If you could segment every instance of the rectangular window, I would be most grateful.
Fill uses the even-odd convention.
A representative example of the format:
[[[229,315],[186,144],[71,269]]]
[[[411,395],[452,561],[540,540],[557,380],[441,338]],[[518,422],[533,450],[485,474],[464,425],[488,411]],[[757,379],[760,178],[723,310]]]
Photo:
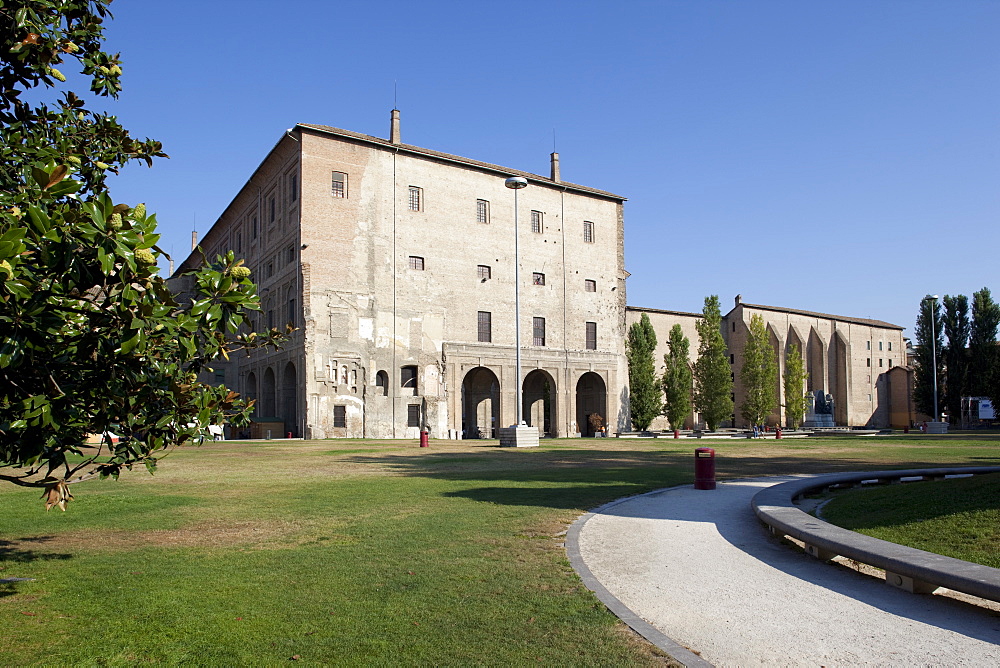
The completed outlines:
[[[888,342],[888,351],[892,351],[892,341]]]
[[[583,228],[583,239],[585,243],[594,243],[594,223],[589,221],[584,221]]]
[[[879,351],[882,351],[883,349],[883,342],[881,341],[879,341]]]
[[[415,390],[417,389],[417,366],[401,366],[400,379],[401,379],[400,386],[403,388],[411,388]]]
[[[409,187],[408,204],[409,209],[413,211],[421,211],[423,203],[422,200],[422,188],[411,186]]]
[[[415,270],[424,271],[424,258],[417,256],[409,256],[409,267],[411,270]]]
[[[542,212],[532,210],[531,213],[531,229],[532,233],[542,233]]]
[[[871,350],[871,341],[869,340],[870,341],[866,341],[866,348],[867,350]]]
[[[545,275],[542,273],[534,272],[532,276],[533,285],[545,286]]]
[[[597,322],[586,322],[586,349],[591,350],[597,350]]]
[[[274,265],[273,261],[269,260],[265,266],[265,278],[269,278],[273,277]]]
[[[880,368],[883,367],[883,358],[879,358],[879,366]]]
[[[236,235],[236,251],[242,253],[242,233],[238,232]]]
[[[596,280],[585,279],[585,292],[596,292]]]
[[[870,394],[868,395],[868,399],[870,402],[873,401],[873,396],[874,395]]]
[[[867,367],[871,367],[871,358],[866,358],[866,365]]]
[[[891,368],[893,367],[893,360],[890,358],[888,361],[888,367]]]
[[[286,263],[293,263],[295,260],[295,251],[294,246],[291,245],[286,248]]]
[[[287,306],[287,323],[295,328],[297,322],[296,313],[296,300],[293,298],[288,301]]]
[[[731,365],[735,363],[735,359],[734,354],[730,354],[730,358],[729,361]]]
[[[407,406],[407,427],[420,427],[420,404],[412,404]]]
[[[276,205],[275,196],[269,196],[268,202],[269,222],[272,223],[276,220]]]
[[[491,267],[488,265],[478,265],[477,270],[477,278],[483,280],[487,280],[491,278]]]
[[[533,346],[545,346],[545,319],[540,317],[533,317]]]
[[[347,198],[347,193],[348,176],[346,173],[338,172],[332,172],[331,193],[333,197],[340,198]]]
[[[491,329],[491,312],[479,311],[477,318],[478,342],[492,342]]]
[[[252,239],[256,239],[258,235],[258,218],[256,214],[252,218],[252,223],[251,227],[252,233]]]
[[[297,174],[293,173],[289,175],[288,182],[288,196],[289,202],[293,202],[297,201],[297,189],[298,191]]]
[[[342,428],[346,427],[346,406],[334,406],[334,422],[333,426],[336,428]]]
[[[270,308],[267,312],[266,322],[268,331],[274,327],[274,310]]]
[[[489,202],[485,200],[479,199],[476,204],[476,221],[480,223],[489,224]]]

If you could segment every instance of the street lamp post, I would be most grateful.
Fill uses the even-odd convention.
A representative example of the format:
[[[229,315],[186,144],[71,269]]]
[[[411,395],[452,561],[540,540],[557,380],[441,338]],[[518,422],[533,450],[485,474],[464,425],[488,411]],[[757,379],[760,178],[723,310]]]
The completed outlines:
[[[933,398],[934,422],[940,421],[938,398],[938,388],[936,358],[936,310],[938,295],[927,295],[923,300],[932,302],[930,307],[932,327],[932,354],[933,376]]]
[[[519,270],[518,191],[524,188],[529,184],[524,177],[510,177],[505,180],[505,187],[514,190],[514,257],[515,269],[514,273],[515,291],[515,343],[516,353],[515,386],[516,415],[515,428],[523,424],[522,408],[521,365],[520,320],[519,297],[520,287]]]

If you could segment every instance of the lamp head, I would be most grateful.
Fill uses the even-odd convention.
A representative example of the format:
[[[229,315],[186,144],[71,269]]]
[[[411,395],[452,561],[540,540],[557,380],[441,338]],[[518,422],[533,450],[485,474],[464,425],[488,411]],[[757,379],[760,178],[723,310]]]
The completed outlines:
[[[927,300],[932,300],[936,301],[939,297],[938,295],[926,295],[924,299]]]
[[[521,177],[510,177],[505,180],[505,187],[516,190],[525,188],[528,184],[528,182],[525,178]]]

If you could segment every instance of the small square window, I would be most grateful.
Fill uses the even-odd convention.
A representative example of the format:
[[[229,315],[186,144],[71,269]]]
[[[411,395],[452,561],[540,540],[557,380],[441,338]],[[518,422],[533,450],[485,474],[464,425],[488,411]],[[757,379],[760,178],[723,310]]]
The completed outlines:
[[[334,413],[333,414],[334,422],[333,426],[336,428],[342,428],[346,427],[346,406],[333,406]]]
[[[591,350],[597,350],[597,322],[586,322],[586,349]]]
[[[533,317],[533,346],[545,346],[545,319],[540,317]]]
[[[422,211],[423,207],[422,188],[411,186],[409,187],[408,202],[408,209],[414,211]]]
[[[538,234],[542,233],[543,226],[542,219],[542,212],[533,210],[531,213],[531,231]]]
[[[489,202],[486,200],[478,199],[476,205],[476,221],[480,223],[489,224]]]
[[[412,365],[401,367],[400,376],[400,386],[403,388],[411,388],[415,390],[417,389],[417,367]]]
[[[420,404],[411,404],[407,406],[407,427],[420,427]]]
[[[585,292],[596,292],[596,280],[585,279]]]
[[[338,172],[332,172],[331,191],[331,196],[338,198],[346,198],[348,191],[348,176],[346,173]]]
[[[536,272],[532,276],[533,285],[545,286],[545,274]]]
[[[477,317],[477,340],[480,342],[492,342],[491,317],[491,312],[479,311]]]
[[[594,243],[594,223],[589,221],[584,221],[583,234],[583,239],[585,243]]]
[[[483,280],[487,280],[491,278],[491,267],[488,265],[478,265],[477,270],[477,278]]]
[[[423,271],[425,267],[424,266],[424,258],[417,256],[409,256],[409,269],[414,270]]]

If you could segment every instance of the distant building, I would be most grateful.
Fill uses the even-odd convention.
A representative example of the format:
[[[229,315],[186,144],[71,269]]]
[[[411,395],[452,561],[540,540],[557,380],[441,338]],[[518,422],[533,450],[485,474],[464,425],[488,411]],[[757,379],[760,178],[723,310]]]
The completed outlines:
[[[255,328],[297,326],[283,350],[256,353],[217,365],[215,378],[256,402],[257,435],[277,432],[310,438],[346,437],[411,438],[427,428],[435,438],[497,436],[497,428],[515,423],[514,194],[503,185],[507,176],[524,176],[530,185],[518,194],[524,420],[547,436],[593,435],[595,415],[613,432],[629,429],[625,328],[647,312],[658,334],[657,364],[661,365],[670,326],[680,323],[696,356],[698,339],[693,325],[701,315],[625,306],[623,196],[561,181],[558,154],[550,155],[550,176],[542,176],[401,143],[398,111],[393,110],[389,140],[322,125],[299,124],[282,135],[201,242],[209,258],[231,249],[250,266],[263,303]],[[742,303],[740,299],[723,320],[723,333],[731,350],[737,407],[743,396],[738,374],[751,314],[764,316],[783,372],[789,345],[797,342],[807,362],[810,387],[833,395],[839,425],[886,426],[894,421],[888,370],[905,362],[902,328],[884,322]],[[203,260],[195,251],[177,268],[180,275]],[[781,408],[769,422],[784,422]]]
[[[779,379],[776,388],[780,406],[766,421],[771,425],[786,424],[783,405],[783,377],[790,346],[797,345],[808,373],[807,390],[821,390],[834,399],[834,423],[844,426],[887,427],[904,418],[893,416],[894,406],[889,371],[905,364],[906,350],[901,327],[882,321],[745,303],[737,295],[734,308],[722,317],[722,329],[729,351],[734,383],[735,414],[733,418],[734,426],[748,426],[738,412],[745,395],[740,376],[742,356],[748,337],[751,316],[758,315],[764,319],[778,361]],[[644,312],[648,315],[656,331],[658,343],[655,359],[658,367],[662,367],[669,330],[677,322],[691,342],[691,360],[696,359],[699,340],[694,326],[702,314],[627,307],[627,324],[638,321]],[[666,428],[666,418],[659,418],[652,428]],[[701,419],[693,414],[688,424],[694,425]],[[908,421],[896,426],[909,425]]]

